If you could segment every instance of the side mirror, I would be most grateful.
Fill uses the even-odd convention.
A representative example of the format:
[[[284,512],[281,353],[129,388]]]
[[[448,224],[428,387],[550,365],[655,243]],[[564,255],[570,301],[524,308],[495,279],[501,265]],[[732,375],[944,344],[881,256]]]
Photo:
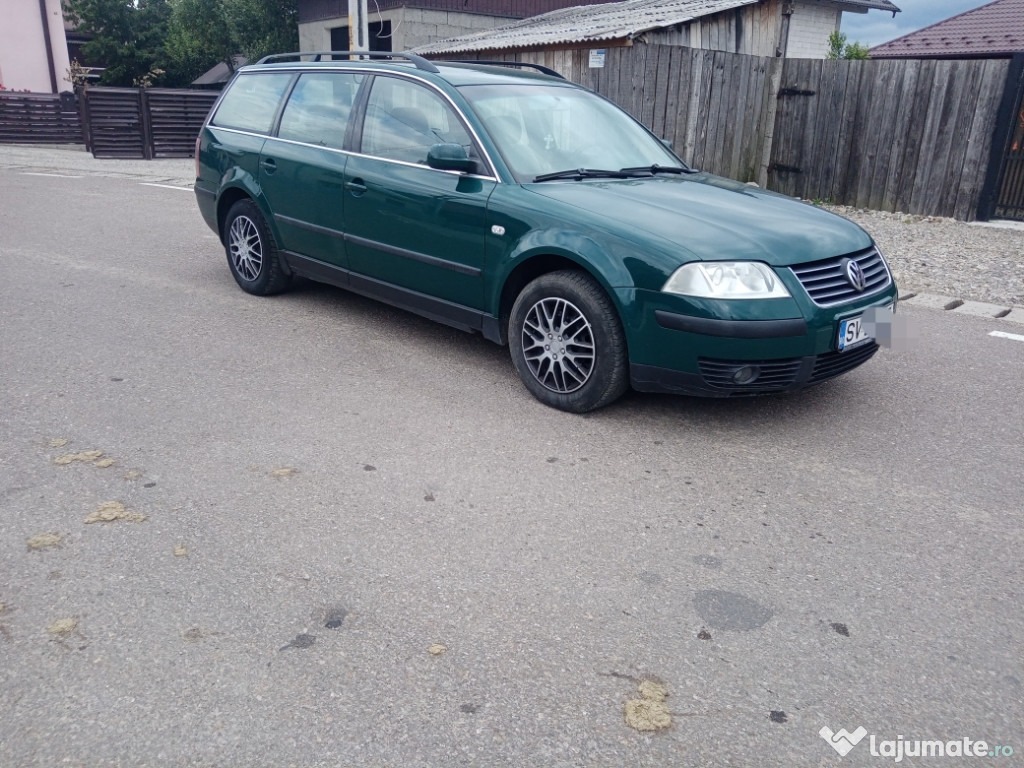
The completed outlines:
[[[452,143],[439,143],[430,147],[427,157],[427,165],[434,169],[467,173],[475,173],[477,169],[477,162],[469,157],[463,145]]]

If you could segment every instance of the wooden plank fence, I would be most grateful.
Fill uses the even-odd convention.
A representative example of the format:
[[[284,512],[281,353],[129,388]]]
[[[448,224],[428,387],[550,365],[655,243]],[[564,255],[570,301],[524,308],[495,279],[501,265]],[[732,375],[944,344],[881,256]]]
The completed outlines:
[[[45,144],[82,143],[82,130],[76,101],[73,96],[65,97],[52,94],[0,92],[0,143],[22,143]]]
[[[790,60],[784,68],[768,186],[785,194],[873,209],[974,219],[985,180],[996,117],[1008,71],[1007,60],[889,60],[867,61]]]
[[[90,150],[96,158],[130,158],[141,159],[191,157],[194,152],[194,143],[204,119],[218,96],[218,92],[177,89],[155,89],[90,87],[83,92]]]
[[[613,100],[658,135],[671,140],[677,152],[695,167],[742,181],[753,181],[792,196],[869,208],[974,220],[986,177],[999,107],[1010,67],[1007,60],[932,61],[926,60],[842,61],[768,58],[671,46],[638,44],[606,50],[604,68],[589,68],[589,49],[486,54],[480,60],[514,60],[545,65]]]

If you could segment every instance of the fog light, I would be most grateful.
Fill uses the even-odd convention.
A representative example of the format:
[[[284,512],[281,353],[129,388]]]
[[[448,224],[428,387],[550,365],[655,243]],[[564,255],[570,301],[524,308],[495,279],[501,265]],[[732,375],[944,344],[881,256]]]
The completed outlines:
[[[734,383],[738,385],[748,385],[756,381],[760,374],[760,369],[756,366],[746,366],[736,371],[733,376]]]

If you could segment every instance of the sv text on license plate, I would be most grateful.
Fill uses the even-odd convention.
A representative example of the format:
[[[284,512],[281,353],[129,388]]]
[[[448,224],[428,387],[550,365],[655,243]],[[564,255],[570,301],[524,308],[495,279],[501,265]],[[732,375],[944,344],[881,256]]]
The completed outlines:
[[[841,351],[857,346],[873,338],[873,336],[867,331],[864,315],[844,320],[840,323],[838,337],[838,350]]]

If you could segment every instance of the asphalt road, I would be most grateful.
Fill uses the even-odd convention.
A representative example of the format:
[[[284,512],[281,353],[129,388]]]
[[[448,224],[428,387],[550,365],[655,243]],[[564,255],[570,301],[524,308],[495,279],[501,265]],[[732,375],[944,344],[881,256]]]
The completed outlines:
[[[981,740],[1016,750],[993,765],[1024,765],[1024,585],[1021,514],[1024,507],[1024,343],[989,332],[1024,332],[1005,323],[907,307],[920,336],[908,351],[885,350],[854,374],[798,395],[726,402],[635,394],[584,418],[557,412],[536,403],[519,382],[504,348],[368,300],[309,283],[272,300],[250,297],[234,286],[217,239],[200,220],[191,191],[123,178],[39,176],[6,168],[0,181],[0,766],[866,766],[890,764],[917,740]],[[671,726],[650,734],[627,725],[625,711],[659,713],[646,679],[664,688]],[[822,728],[869,733],[844,759],[818,734]],[[903,758],[902,765],[951,765],[967,758]],[[85,523],[96,510],[121,512],[130,519]]]

